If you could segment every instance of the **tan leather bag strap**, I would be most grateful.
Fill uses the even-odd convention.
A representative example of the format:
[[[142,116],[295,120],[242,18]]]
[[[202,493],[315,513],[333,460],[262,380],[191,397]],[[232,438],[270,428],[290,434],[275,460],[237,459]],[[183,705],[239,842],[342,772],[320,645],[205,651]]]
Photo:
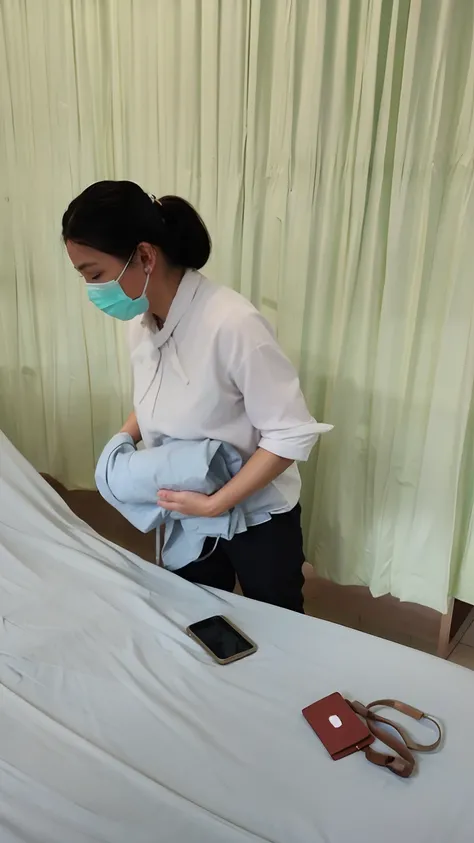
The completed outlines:
[[[441,726],[434,718],[415,708],[396,700],[387,699],[375,701],[366,706],[356,701],[352,702],[348,701],[352,709],[362,718],[366,720],[368,728],[373,735],[397,754],[393,756],[375,751],[370,745],[364,750],[367,760],[376,765],[386,767],[396,774],[402,777],[410,777],[415,767],[415,758],[412,751],[427,752],[436,750],[440,745],[442,738]],[[418,721],[425,719],[434,724],[438,733],[438,737],[433,743],[426,745],[416,743],[401,726],[375,713],[371,710],[377,707],[387,707],[392,708]],[[398,734],[395,735],[380,727],[383,725],[389,726]]]

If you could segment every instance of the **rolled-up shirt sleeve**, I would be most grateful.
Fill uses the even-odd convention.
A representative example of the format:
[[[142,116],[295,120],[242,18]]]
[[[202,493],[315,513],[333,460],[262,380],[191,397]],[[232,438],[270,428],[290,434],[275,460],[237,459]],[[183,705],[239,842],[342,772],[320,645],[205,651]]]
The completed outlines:
[[[270,328],[262,317],[256,314],[240,325],[234,336],[232,378],[243,396],[246,412],[253,426],[260,434],[259,447],[284,458],[296,461],[307,461],[319,435],[332,429],[331,425],[318,423],[310,414],[300,387],[299,379],[296,371],[275,340]]]

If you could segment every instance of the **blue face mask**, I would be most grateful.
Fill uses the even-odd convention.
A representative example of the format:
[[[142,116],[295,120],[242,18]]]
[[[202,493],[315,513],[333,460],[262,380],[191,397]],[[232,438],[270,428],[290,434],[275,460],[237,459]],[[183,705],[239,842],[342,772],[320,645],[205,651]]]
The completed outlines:
[[[146,274],[146,279],[143,291],[140,297],[133,299],[126,295],[119,283],[125,272],[130,264],[135,253],[135,249],[118,278],[104,283],[87,283],[87,290],[88,298],[94,305],[107,314],[122,321],[128,321],[146,312],[150,306],[146,295],[150,274]]]

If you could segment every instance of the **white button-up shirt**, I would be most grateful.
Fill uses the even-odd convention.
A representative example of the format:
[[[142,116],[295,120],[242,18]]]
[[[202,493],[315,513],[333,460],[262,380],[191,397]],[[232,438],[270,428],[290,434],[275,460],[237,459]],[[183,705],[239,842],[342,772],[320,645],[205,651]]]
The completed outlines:
[[[233,445],[246,461],[260,447],[279,456],[297,461],[306,461],[319,434],[331,428],[326,425],[318,425],[308,412],[296,372],[278,345],[268,324],[253,306],[235,291],[216,285],[197,272],[189,271],[183,277],[163,328],[159,330],[151,313],[131,321],[129,334],[134,383],[134,406],[145,447],[160,445],[163,436],[187,440],[215,439]],[[260,507],[264,496],[271,514],[289,511],[299,500],[301,482],[297,466],[293,465],[258,496]]]

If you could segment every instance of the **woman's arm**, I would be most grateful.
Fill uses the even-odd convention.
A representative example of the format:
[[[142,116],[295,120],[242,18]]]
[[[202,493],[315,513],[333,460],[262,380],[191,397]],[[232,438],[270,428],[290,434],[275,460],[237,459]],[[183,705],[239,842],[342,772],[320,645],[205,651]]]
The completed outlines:
[[[329,430],[331,426],[318,424],[310,414],[301,391],[297,373],[276,342],[267,324],[256,311],[251,311],[244,320],[235,320],[223,326],[219,356],[226,363],[230,380],[238,389],[243,398],[247,416],[254,429],[260,433],[259,447],[239,472],[219,491],[208,497],[194,493],[159,491],[158,496],[159,505],[166,509],[193,516],[216,516],[231,509],[253,494],[269,485],[295,461],[306,461],[319,435]]]
[[[284,458],[263,449],[259,448],[237,474],[221,489],[211,496],[190,492],[175,492],[160,490],[158,494],[158,504],[164,509],[171,511],[176,511],[188,516],[216,517],[232,509],[244,500],[267,486],[286,470],[294,461]]]
[[[135,411],[132,412],[127,419],[120,432],[129,434],[137,445],[140,442],[142,438]]]

